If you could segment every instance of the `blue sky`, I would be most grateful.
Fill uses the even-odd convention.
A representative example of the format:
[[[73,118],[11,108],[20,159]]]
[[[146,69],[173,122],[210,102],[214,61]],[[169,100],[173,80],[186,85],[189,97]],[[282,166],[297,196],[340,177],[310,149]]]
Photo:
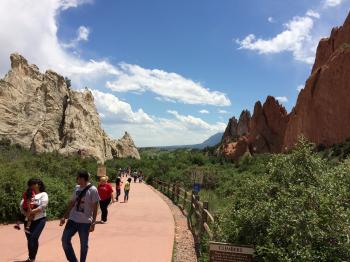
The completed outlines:
[[[224,129],[229,117],[238,116],[243,109],[252,110],[257,99],[264,101],[267,95],[277,96],[289,112],[293,106],[298,94],[297,87],[302,87],[310,72],[317,42],[321,37],[328,36],[332,27],[342,24],[349,10],[350,1],[346,0],[283,0],[218,1],[200,0],[144,0],[53,0],[23,1],[5,0],[0,3],[0,58],[2,63],[0,73],[5,74],[9,67],[8,58],[10,53],[19,52],[42,69],[52,68],[58,72],[71,78],[75,89],[80,89],[87,85],[93,92],[103,127],[112,137],[119,137],[126,130],[132,134],[138,146],[167,145],[197,143]],[[13,15],[22,9],[24,14]]]

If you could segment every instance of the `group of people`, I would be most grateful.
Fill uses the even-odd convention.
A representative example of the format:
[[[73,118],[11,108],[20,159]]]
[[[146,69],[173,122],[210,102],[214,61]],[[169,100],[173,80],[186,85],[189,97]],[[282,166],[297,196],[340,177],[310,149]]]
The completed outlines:
[[[99,179],[99,183],[97,187],[93,186],[90,182],[90,176],[88,172],[84,170],[77,171],[76,179],[77,184],[62,218],[60,220],[59,226],[65,225],[61,240],[66,257],[69,262],[77,262],[78,260],[75,254],[71,241],[72,237],[77,233],[79,234],[81,248],[80,251],[80,262],[86,261],[88,249],[89,234],[95,230],[96,220],[99,205],[101,210],[101,224],[106,224],[108,215],[108,207],[111,203],[118,202],[121,192],[123,182],[120,174],[117,175],[116,182],[116,193],[115,197],[112,186],[108,182],[108,177],[104,176]],[[31,262],[35,261],[39,245],[39,238],[46,224],[46,210],[49,201],[49,197],[45,190],[45,186],[42,180],[38,179],[30,179],[27,184],[27,189],[24,193],[20,205],[21,216],[24,221],[24,229],[27,241],[28,253],[28,257],[27,262]],[[124,202],[128,202],[132,178],[128,177],[124,185]],[[18,221],[14,228],[20,229],[20,222]]]
[[[143,182],[143,172],[141,171],[136,171],[134,172],[133,172],[131,176],[133,177],[134,181],[134,183],[136,183],[138,178],[140,184],[141,183]]]

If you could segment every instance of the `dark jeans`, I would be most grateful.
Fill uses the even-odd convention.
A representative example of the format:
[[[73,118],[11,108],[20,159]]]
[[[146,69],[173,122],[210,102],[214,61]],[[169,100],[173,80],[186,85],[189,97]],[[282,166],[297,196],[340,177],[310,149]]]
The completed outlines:
[[[119,201],[119,197],[121,193],[120,187],[119,189],[116,189],[116,200]]]
[[[108,207],[111,201],[111,198],[109,198],[105,200],[102,200],[98,203],[100,203],[101,215],[101,219],[104,223],[105,222],[107,221],[108,211]]]
[[[81,248],[80,253],[80,262],[85,262],[86,260],[87,255],[88,251],[88,243],[90,228],[90,224],[84,223],[77,223],[69,219],[65,227],[62,237],[62,244],[66,257],[69,262],[78,262],[78,261],[74,252],[71,241],[72,237],[78,232],[79,235]]]
[[[124,201],[128,201],[129,197],[129,190],[124,190]]]
[[[29,257],[30,259],[35,260],[38,251],[39,243],[39,238],[45,226],[46,222],[46,217],[39,219],[31,222],[30,229],[29,227],[30,234],[26,233],[27,242]],[[27,224],[27,222],[25,222],[25,227]]]

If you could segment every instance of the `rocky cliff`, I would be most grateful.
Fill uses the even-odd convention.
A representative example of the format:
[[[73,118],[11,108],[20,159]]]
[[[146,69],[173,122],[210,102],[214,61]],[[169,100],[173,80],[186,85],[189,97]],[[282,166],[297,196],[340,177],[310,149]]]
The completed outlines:
[[[13,142],[39,153],[56,151],[65,154],[79,154],[83,156],[92,156],[101,162],[114,157],[128,157],[141,158],[130,136],[126,133],[122,139],[118,140],[110,139],[102,129],[92,93],[88,90],[80,92],[68,88],[64,78],[55,72],[48,70],[43,75],[35,65],[29,65],[25,58],[18,54],[11,54],[11,69],[0,82],[0,137],[9,139]]]
[[[231,137],[231,141],[222,139],[222,144],[217,153],[233,160],[237,160],[245,154],[248,153],[252,154],[257,153],[265,153],[269,152],[273,153],[280,152],[283,146],[283,139],[288,120],[288,115],[283,106],[281,106],[275,98],[269,96],[263,105],[259,101],[255,104],[253,116],[251,118],[249,111],[245,110],[241,113],[240,122],[244,123],[245,128],[241,135],[235,137]],[[229,125],[232,123],[230,118]],[[241,117],[243,116],[250,116],[248,117]]]
[[[314,66],[310,77],[307,81],[305,87],[299,94],[295,108],[291,112],[289,121],[284,140],[284,145],[288,151],[293,146],[301,134],[314,143],[329,146],[341,142],[350,137],[350,43],[350,14],[342,27],[334,28],[329,38],[321,40],[318,47]]]
[[[288,116],[287,112],[283,106],[279,104],[277,100],[274,97],[268,96],[262,107],[260,101],[256,102],[254,109],[254,113],[250,123],[250,130],[248,138],[251,153],[262,153],[269,152],[274,153],[281,152],[283,145],[284,134],[287,126],[288,120]]]
[[[290,114],[270,95],[262,106],[260,102],[255,103],[253,115],[249,122],[248,134],[239,136],[236,128],[238,124],[236,118],[231,118],[222,141],[222,145],[218,148],[218,153],[236,161],[247,152],[252,154],[265,152],[276,153],[290,150],[294,146],[298,139],[302,135],[315,144],[327,146],[342,142],[350,137],[350,98],[350,13],[343,26],[333,29],[329,38],[321,39],[317,49],[315,62],[311,75],[307,81],[305,87],[299,94],[296,105]]]
[[[238,121],[235,117],[230,118],[228,124],[225,130],[224,134],[222,138],[222,141],[228,142],[236,140],[240,137],[245,135],[248,134],[249,130],[249,125],[251,117],[250,112],[247,110],[242,111],[242,112]]]

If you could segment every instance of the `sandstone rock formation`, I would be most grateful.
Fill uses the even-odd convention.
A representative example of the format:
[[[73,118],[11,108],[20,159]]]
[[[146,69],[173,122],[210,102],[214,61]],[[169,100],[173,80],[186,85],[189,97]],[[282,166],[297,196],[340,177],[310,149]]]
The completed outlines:
[[[249,123],[248,133],[240,137],[237,130],[238,122],[231,119],[227,128],[226,137],[233,134],[235,135],[234,141],[227,139],[222,139],[222,144],[218,150],[219,153],[231,159],[238,160],[245,152],[245,146],[249,147],[249,152],[253,154],[266,152],[273,153],[277,153],[290,150],[295,144],[300,136],[302,135],[312,142],[319,145],[330,146],[334,144],[340,143],[350,137],[350,33],[350,13],[343,26],[333,29],[330,37],[320,41],[311,75],[307,81],[305,87],[299,94],[296,105],[288,116],[285,109],[272,97],[268,97],[263,106],[260,102],[255,103],[254,113]]]
[[[232,117],[229,121],[228,125],[224,133],[222,140],[228,142],[237,140],[238,138],[247,134],[248,134],[249,130],[249,125],[251,117],[250,113],[248,110],[244,110],[241,114],[238,122],[235,117]]]
[[[350,14],[342,27],[333,29],[330,38],[322,39],[317,50],[316,59],[312,74],[306,83],[305,87],[300,93],[295,107],[290,114],[290,120],[285,134],[284,145],[286,150],[292,148],[300,135],[304,135],[308,139],[317,144],[321,144],[328,146],[342,142],[350,137],[350,43]]]
[[[230,118],[227,126],[223,135],[222,140],[223,141],[226,143],[238,138],[237,130],[238,122],[236,118],[235,117],[231,117],[233,118]]]
[[[224,144],[222,146],[219,150],[219,154],[225,157],[225,158],[237,161],[243,156],[246,154],[250,154],[248,140],[245,136],[243,136],[238,139],[238,141]]]
[[[249,111],[246,110],[242,112],[239,123],[237,125],[241,124],[240,132],[236,132],[237,138],[230,142],[227,140],[223,140],[222,148],[219,148],[219,154],[223,155],[228,158],[233,160],[237,160],[248,152],[252,154],[257,153],[271,153],[282,152],[284,134],[288,120],[288,116],[284,107],[280,105],[276,99],[270,96],[268,96],[263,106],[259,100],[255,105],[253,115],[251,118]],[[229,123],[230,125],[231,119]]]
[[[78,154],[95,157],[101,162],[114,157],[129,157],[140,158],[139,154],[130,136],[126,135],[120,140],[111,140],[102,129],[92,93],[88,90],[80,92],[68,89],[64,77],[48,69],[43,75],[35,65],[29,65],[25,58],[17,54],[11,54],[11,69],[0,82],[0,138],[8,138],[14,143],[19,144],[36,152],[50,152],[55,151],[65,154]]]
[[[254,113],[250,123],[250,131],[248,139],[251,152],[254,153],[268,153],[266,152],[274,153],[281,152],[283,146],[283,142],[285,130],[288,122],[288,116],[286,111],[284,107],[278,103],[278,102],[274,97],[268,96],[263,106],[261,105],[260,101],[256,102],[254,109]]]

